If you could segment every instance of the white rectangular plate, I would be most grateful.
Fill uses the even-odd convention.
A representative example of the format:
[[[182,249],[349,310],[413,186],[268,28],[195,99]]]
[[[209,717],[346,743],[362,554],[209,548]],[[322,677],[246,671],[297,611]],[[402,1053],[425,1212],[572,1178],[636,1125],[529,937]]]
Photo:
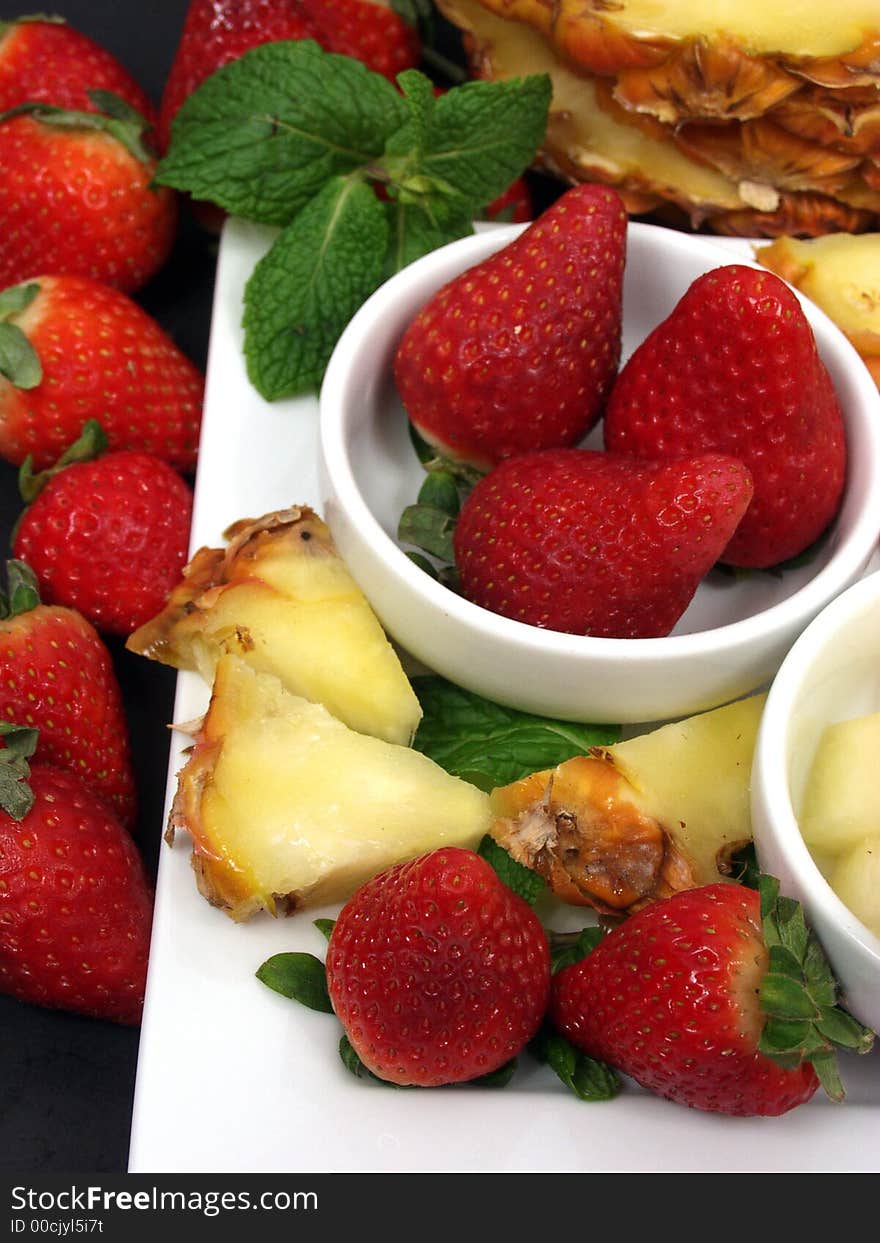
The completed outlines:
[[[515,1080],[504,1090],[461,1088],[399,1092],[353,1078],[336,1055],[339,1027],[334,1017],[312,1012],[271,992],[255,979],[254,971],[270,954],[297,949],[323,956],[325,942],[310,921],[334,911],[310,911],[279,922],[263,916],[239,927],[199,897],[189,863],[189,843],[181,837],[173,849],[162,848],[147,997],[140,1049],[130,1153],[131,1172],[443,1172],[876,1171],[880,1120],[880,1062],[877,1055],[844,1061],[848,1103],[835,1107],[820,1097],[778,1120],[738,1120],[703,1114],[661,1101],[629,1085],[612,1103],[581,1104],[547,1071],[524,1058]],[[317,471],[317,403],[312,397],[266,405],[248,384],[242,356],[241,301],[244,283],[268,243],[268,231],[233,220],[225,228],[218,270],[191,548],[222,543],[222,532],[231,522],[295,503],[321,507]],[[178,682],[174,720],[187,722],[203,713],[209,692],[195,675],[182,674]],[[173,794],[185,739],[174,734],[169,767],[168,802]]]

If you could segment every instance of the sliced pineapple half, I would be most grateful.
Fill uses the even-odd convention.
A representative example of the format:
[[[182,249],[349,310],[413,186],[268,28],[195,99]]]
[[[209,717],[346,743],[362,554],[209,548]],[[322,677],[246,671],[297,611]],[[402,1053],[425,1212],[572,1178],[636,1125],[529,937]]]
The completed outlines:
[[[475,848],[492,821],[488,794],[445,771],[419,751],[352,731],[320,705],[290,693],[274,675],[257,670],[235,655],[223,655],[218,662],[209,709],[195,736],[189,759],[181,771],[169,821],[169,838],[184,829],[193,841],[193,864],[201,893],[239,922],[263,909],[277,916],[310,905],[344,900],[376,872],[444,844]]]
[[[235,523],[225,534],[229,542],[225,549],[201,548],[193,557],[162,613],[131,635],[127,648],[180,669],[197,670],[210,684],[219,657],[234,652],[255,668],[276,675],[289,691],[322,705],[352,729],[408,746],[421,719],[421,709],[411,685],[375,614],[338,554],[326,524],[309,507],[295,507]]]
[[[694,226],[707,221],[718,232],[765,236],[787,231],[809,236],[839,228],[853,231],[873,228],[880,211],[876,137],[880,99],[880,13],[874,0],[853,0],[833,22],[818,0],[762,6],[741,1],[665,0],[558,0],[437,0],[442,12],[463,31],[474,74],[497,79],[548,71],[553,81],[553,104],[541,158],[547,167],[569,180],[601,180],[616,185],[632,213],[674,203]]]
[[[752,754],[765,696],[757,695],[677,722],[530,776],[491,792],[495,820],[490,833],[515,859],[542,875],[560,899],[608,913],[628,913],[678,890],[728,879],[731,854],[751,840],[749,789]]]

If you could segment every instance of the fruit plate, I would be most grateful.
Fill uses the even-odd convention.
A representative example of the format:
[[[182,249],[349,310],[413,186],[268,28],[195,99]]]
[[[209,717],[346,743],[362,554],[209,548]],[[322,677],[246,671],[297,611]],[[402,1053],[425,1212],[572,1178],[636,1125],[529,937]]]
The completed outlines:
[[[263,916],[238,926],[199,897],[189,861],[189,844],[182,838],[160,858],[151,960],[135,1093],[129,1169],[133,1172],[597,1172],[876,1171],[876,1130],[880,1120],[880,1055],[845,1059],[842,1069],[849,1100],[839,1107],[819,1098],[777,1120],[739,1120],[703,1114],[664,1102],[629,1084],[612,1103],[586,1105],[572,1097],[550,1073],[524,1056],[514,1080],[504,1090],[466,1087],[400,1092],[355,1079],[335,1053],[340,1030],[332,1016],[312,1012],[271,992],[255,979],[255,969],[273,953],[296,949],[323,956],[325,942],[311,921],[335,910],[314,910],[277,922]],[[222,532],[232,521],[296,503],[320,504],[317,458],[318,408],[312,397],[266,405],[249,385],[244,368],[240,322],[243,284],[271,237],[267,230],[231,219],[224,230],[217,274],[203,429],[191,548],[222,542]],[[179,675],[174,720],[191,721],[207,707],[208,690],[195,674]],[[167,801],[174,794],[185,738],[172,733]],[[727,253],[752,257],[748,243],[726,243]]]

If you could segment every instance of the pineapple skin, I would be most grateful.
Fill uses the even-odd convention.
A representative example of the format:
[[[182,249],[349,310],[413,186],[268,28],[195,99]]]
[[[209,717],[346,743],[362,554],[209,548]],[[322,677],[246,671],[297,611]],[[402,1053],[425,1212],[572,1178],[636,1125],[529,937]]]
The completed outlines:
[[[275,676],[257,670],[232,654],[218,660],[210,705],[181,773],[169,821],[169,841],[182,829],[192,838],[192,861],[201,894],[239,922],[262,910],[280,916],[304,907],[345,900],[367,879],[391,865],[445,844],[475,849],[491,822],[488,794],[449,774],[419,751],[351,731],[321,706],[289,693]]]
[[[520,862],[539,872],[563,902],[592,906],[605,914],[632,913],[650,902],[684,889],[731,879],[727,866],[732,853],[752,840],[749,788],[752,756],[765,696],[759,694],[657,729],[494,790],[491,799],[495,820],[490,834]]]
[[[352,729],[408,746],[421,718],[421,707],[396,654],[373,611],[337,553],[328,528],[309,507],[294,507],[253,520],[241,520],[225,533],[229,543],[226,549],[202,548],[193,557],[161,614],[134,633],[127,642],[128,649],[180,669],[196,670],[210,684],[220,655],[234,653],[256,668],[277,675],[291,692],[323,705]]]

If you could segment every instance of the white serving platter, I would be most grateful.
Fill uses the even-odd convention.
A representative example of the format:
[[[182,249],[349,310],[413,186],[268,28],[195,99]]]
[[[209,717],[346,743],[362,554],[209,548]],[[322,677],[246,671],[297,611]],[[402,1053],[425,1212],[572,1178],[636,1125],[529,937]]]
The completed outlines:
[[[578,1102],[550,1073],[524,1056],[514,1081],[504,1090],[469,1088],[397,1091],[355,1079],[335,1053],[340,1029],[333,1016],[314,1013],[267,990],[253,975],[260,963],[277,951],[300,950],[322,955],[326,943],[310,921],[333,910],[316,910],[275,922],[266,916],[238,926],[198,896],[183,835],[160,859],[149,977],[135,1093],[129,1168],[135,1173],[498,1172],[869,1172],[880,1168],[880,1055],[843,1059],[842,1070],[849,1100],[838,1107],[819,1097],[779,1119],[732,1119],[686,1110],[627,1085],[619,1098],[601,1105]],[[320,507],[317,461],[318,407],[313,397],[266,405],[248,383],[242,355],[241,304],[243,286],[271,236],[264,229],[231,219],[225,229],[219,257],[191,548],[220,544],[225,526],[238,519],[300,502]],[[204,712],[209,692],[196,674],[179,675],[174,720],[188,721]],[[171,744],[167,801],[173,797],[185,739],[175,732]],[[751,256],[747,243],[727,244],[729,253]]]

